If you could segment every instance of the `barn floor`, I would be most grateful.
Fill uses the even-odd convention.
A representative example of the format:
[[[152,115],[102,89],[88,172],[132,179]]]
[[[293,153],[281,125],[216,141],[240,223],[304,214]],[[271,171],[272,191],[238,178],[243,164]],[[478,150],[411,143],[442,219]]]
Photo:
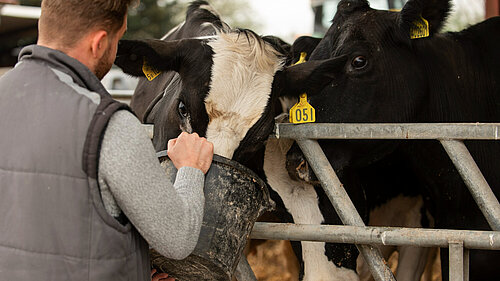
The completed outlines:
[[[248,261],[259,281],[297,281],[299,272],[298,262],[294,254],[289,241],[270,240],[252,247],[251,252],[247,254]],[[429,260],[424,273],[420,281],[442,281],[441,274],[439,254],[439,248],[430,253]],[[397,263],[398,253],[396,252],[390,257],[388,262],[393,272],[397,269]]]
[[[247,256],[248,261],[259,281],[297,281],[299,273],[299,265],[291,247],[289,241],[275,240],[269,240],[252,248],[253,250]]]

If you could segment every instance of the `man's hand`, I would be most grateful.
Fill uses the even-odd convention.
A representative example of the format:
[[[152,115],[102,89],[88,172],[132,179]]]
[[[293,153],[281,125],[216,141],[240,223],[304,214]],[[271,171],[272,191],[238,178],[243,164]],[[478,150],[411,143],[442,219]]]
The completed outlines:
[[[168,145],[168,155],[177,169],[185,166],[200,169],[205,174],[206,174],[211,164],[213,156],[213,144],[205,139],[200,137],[197,133],[190,134],[183,132],[177,137],[179,138],[169,140]]]
[[[156,269],[152,269],[151,273],[151,277],[152,281],[175,281],[175,279],[171,277],[169,278],[167,273],[156,273]]]

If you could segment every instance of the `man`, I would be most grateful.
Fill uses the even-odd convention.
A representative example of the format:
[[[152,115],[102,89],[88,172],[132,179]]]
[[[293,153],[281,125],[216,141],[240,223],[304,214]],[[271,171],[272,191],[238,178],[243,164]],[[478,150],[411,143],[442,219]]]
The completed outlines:
[[[128,111],[126,106],[113,100],[99,81],[111,67],[116,55],[118,41],[126,30],[126,12],[132,0],[43,0],[40,20],[38,44],[24,48],[21,52],[17,66],[0,78],[0,280],[151,280],[147,240],[148,244],[167,257],[179,259],[186,257],[195,247],[200,232],[204,201],[203,191],[204,177],[212,161],[213,145],[195,134],[183,134],[168,143],[168,155],[178,169],[175,184],[171,183],[156,159],[153,147],[137,119]]]

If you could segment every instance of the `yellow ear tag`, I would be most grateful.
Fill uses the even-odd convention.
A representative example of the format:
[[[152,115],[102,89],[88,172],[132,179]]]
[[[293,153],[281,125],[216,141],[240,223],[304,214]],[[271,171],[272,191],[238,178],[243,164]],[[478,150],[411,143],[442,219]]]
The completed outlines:
[[[307,99],[307,95],[308,94],[304,93],[300,95],[300,101],[291,108],[289,113],[290,117],[290,122],[295,124],[316,122],[315,121],[315,109],[308,103]]]
[[[429,25],[427,20],[422,17],[420,17],[420,19],[415,20],[413,23],[412,27],[410,27],[410,38],[413,39],[428,37],[430,33],[429,32]]]
[[[308,94],[304,93],[300,95],[300,99],[298,103],[297,103],[290,109],[289,114],[289,121],[295,124],[315,122],[315,109],[308,103],[307,99],[307,95]],[[307,54],[305,52],[301,52],[300,59],[293,65],[296,65],[305,62]]]
[[[306,52],[301,52],[300,55],[300,57],[298,61],[294,64],[293,65],[301,64],[302,63],[306,62],[306,58],[307,54]]]
[[[161,71],[160,71],[153,67],[147,64],[146,57],[145,59],[144,57],[142,70],[148,80],[151,81],[161,74]]]

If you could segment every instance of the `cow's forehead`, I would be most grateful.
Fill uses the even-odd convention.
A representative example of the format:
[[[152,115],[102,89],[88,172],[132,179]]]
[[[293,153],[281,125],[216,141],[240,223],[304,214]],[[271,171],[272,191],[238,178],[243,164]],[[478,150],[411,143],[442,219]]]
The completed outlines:
[[[207,139],[214,143],[215,153],[231,158],[239,144],[249,130],[263,115],[270,97],[274,74],[282,68],[284,62],[277,51],[255,34],[243,32],[244,33],[223,33],[219,35],[217,40],[212,40],[208,44],[213,50],[213,62],[209,93],[205,99],[205,106],[210,120],[207,130]]]
[[[339,47],[351,40],[361,41],[362,40],[367,40],[371,42],[386,40],[386,36],[392,31],[393,31],[397,23],[398,12],[396,12],[381,10],[370,9],[366,10],[358,11],[349,14],[340,16],[336,15],[332,21],[332,25],[326,36],[331,36],[334,41],[336,46]]]

